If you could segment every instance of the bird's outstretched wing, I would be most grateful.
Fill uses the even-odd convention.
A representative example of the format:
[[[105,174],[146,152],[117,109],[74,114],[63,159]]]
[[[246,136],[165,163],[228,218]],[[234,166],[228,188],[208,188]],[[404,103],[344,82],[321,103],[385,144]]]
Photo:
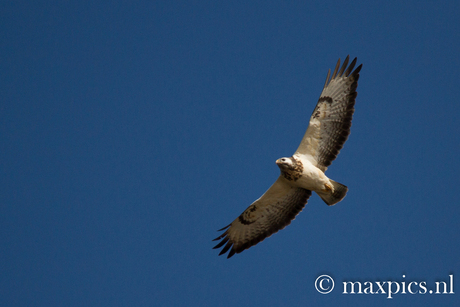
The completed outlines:
[[[277,181],[257,200],[252,204],[236,219],[229,225],[219,230],[221,231],[227,229],[224,233],[214,240],[223,240],[213,248],[224,247],[219,255],[226,253],[229,250],[228,258],[258,243],[278,231],[289,225],[296,216],[303,208],[311,195],[311,191],[289,185],[286,181],[279,177]]]
[[[308,128],[303,138],[299,147],[294,155],[304,155],[316,166],[323,171],[326,171],[328,167],[337,156],[343,145],[349,136],[355,101],[357,94],[356,89],[358,84],[359,74],[363,64],[360,65],[352,72],[357,60],[356,57],[347,68],[349,57],[348,55],[339,71],[340,58],[330,79],[330,70],[329,70],[324,87],[317,104],[311,116]]]

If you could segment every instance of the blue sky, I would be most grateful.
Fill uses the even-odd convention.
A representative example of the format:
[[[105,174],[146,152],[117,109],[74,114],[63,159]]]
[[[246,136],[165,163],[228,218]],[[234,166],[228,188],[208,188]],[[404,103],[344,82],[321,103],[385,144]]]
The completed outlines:
[[[0,4],[1,47],[0,52],[0,232],[0,305],[5,306],[335,306],[452,306],[459,303],[460,288],[454,286],[455,294],[393,294],[343,294],[343,281],[373,282],[426,283],[427,290],[435,289],[435,282],[454,280],[460,285],[459,119],[460,9],[459,1],[289,1],[213,1],[33,2],[5,1]],[[273,183],[279,174],[275,159],[293,154],[304,133],[329,69],[349,54],[363,64],[350,138],[326,174],[350,188],[345,200],[330,208],[315,194],[291,225],[254,247],[227,260],[212,249],[217,231],[232,221]],[[314,281],[323,273],[335,279],[335,288],[327,295],[316,292]]]

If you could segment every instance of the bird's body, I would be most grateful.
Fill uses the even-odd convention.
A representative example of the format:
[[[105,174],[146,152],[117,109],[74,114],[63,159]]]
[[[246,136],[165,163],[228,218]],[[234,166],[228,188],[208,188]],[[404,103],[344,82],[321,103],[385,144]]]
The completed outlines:
[[[329,178],[320,169],[315,166],[307,159],[303,159],[299,156],[294,156],[290,158],[281,158],[276,161],[277,164],[280,168],[283,178],[287,180],[291,185],[317,192],[325,192],[331,185]],[[291,170],[289,167],[291,163],[295,164],[297,166],[297,170]],[[296,162],[291,162],[293,160]]]
[[[347,187],[327,177],[325,173],[328,167],[336,157],[349,135],[356,96],[357,83],[362,65],[358,66],[352,73],[353,68],[356,63],[356,57],[347,69],[349,57],[347,57],[339,72],[340,58],[330,79],[330,70],[326,82],[317,104],[311,116],[307,130],[298,148],[292,157],[281,158],[275,161],[281,172],[280,176],[268,190],[229,225],[220,230],[228,229],[215,240],[223,240],[213,248],[218,248],[226,244],[219,255],[223,254],[230,249],[228,258],[256,244],[289,224],[302,209],[313,191],[317,193],[327,205],[333,205],[342,200],[348,191]]]
[[[295,155],[289,158],[281,158],[276,161],[276,163],[279,167],[281,171],[280,178],[286,180],[291,185],[297,187],[316,192],[328,205],[333,205],[342,200],[345,196],[347,191],[347,187],[328,178],[323,171],[311,163],[309,159],[303,155]]]

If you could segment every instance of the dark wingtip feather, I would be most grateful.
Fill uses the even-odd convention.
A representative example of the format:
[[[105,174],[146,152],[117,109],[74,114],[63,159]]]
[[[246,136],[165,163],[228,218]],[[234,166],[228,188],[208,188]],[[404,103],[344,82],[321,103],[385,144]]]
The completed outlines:
[[[340,66],[340,58],[339,58],[335,68],[332,76],[331,79],[332,80],[335,78],[337,73]]]
[[[328,85],[329,79],[331,72],[330,68],[328,71],[328,73],[326,79],[325,84],[323,88],[324,88]]]
[[[349,60],[349,54],[344,61],[342,66],[340,70],[337,75],[337,77],[341,77],[343,75],[343,71],[344,72],[346,67],[347,67]]]
[[[218,237],[212,240],[212,241],[216,241],[221,239],[225,237],[227,234],[227,232],[224,233]]]
[[[227,231],[225,231],[225,232],[216,238],[211,241],[216,241],[221,239],[225,237],[226,237],[227,233],[229,232]],[[230,224],[225,227],[217,231],[222,231],[230,227],[232,225]]]
[[[350,64],[348,68],[345,73],[345,76],[348,77],[351,72],[356,64],[357,60],[356,56],[353,61]]]
[[[232,225],[230,224],[226,226],[221,229],[217,230],[218,231],[222,231],[230,227]]]
[[[363,65],[364,64],[360,64],[355,70],[353,73],[353,76],[357,76],[359,73]]]
[[[220,248],[222,246],[230,239],[227,237],[225,238],[219,243],[214,247],[212,248],[215,249]]]
[[[229,253],[227,257],[227,259],[231,258],[236,252],[234,248],[232,248]]]
[[[213,249],[217,249],[222,247],[223,246],[225,247],[220,251],[219,256],[224,254],[232,247],[233,243],[232,241],[229,241],[228,232],[229,231],[225,229],[229,228],[231,225],[230,223],[229,225],[217,231],[221,231],[226,230],[225,232],[215,239],[213,241],[221,240],[222,238],[222,241],[217,244],[217,245],[213,247]],[[229,258],[235,254],[235,252],[234,248],[232,248],[227,258]],[[225,246],[223,245],[226,244]]]
[[[233,242],[228,242],[219,254],[219,256],[226,253],[230,248],[233,244]]]

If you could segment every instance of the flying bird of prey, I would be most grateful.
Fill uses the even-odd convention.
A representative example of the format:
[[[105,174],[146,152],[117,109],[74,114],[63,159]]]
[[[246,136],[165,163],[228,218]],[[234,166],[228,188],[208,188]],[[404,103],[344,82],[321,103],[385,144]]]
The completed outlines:
[[[309,125],[303,138],[298,148],[292,157],[279,158],[276,163],[280,169],[281,174],[271,187],[257,200],[253,203],[237,218],[229,225],[219,230],[225,232],[213,241],[223,240],[213,248],[224,247],[219,255],[223,254],[230,250],[228,258],[247,249],[287,226],[305,206],[313,191],[317,193],[326,204],[330,206],[340,202],[345,196],[348,190],[346,186],[329,178],[325,174],[328,167],[337,156],[349,136],[354,107],[359,76],[362,64],[352,72],[358,58],[353,60],[347,68],[349,57],[348,55],[339,71],[340,58],[331,77],[329,70],[323,90],[310,118]]]

